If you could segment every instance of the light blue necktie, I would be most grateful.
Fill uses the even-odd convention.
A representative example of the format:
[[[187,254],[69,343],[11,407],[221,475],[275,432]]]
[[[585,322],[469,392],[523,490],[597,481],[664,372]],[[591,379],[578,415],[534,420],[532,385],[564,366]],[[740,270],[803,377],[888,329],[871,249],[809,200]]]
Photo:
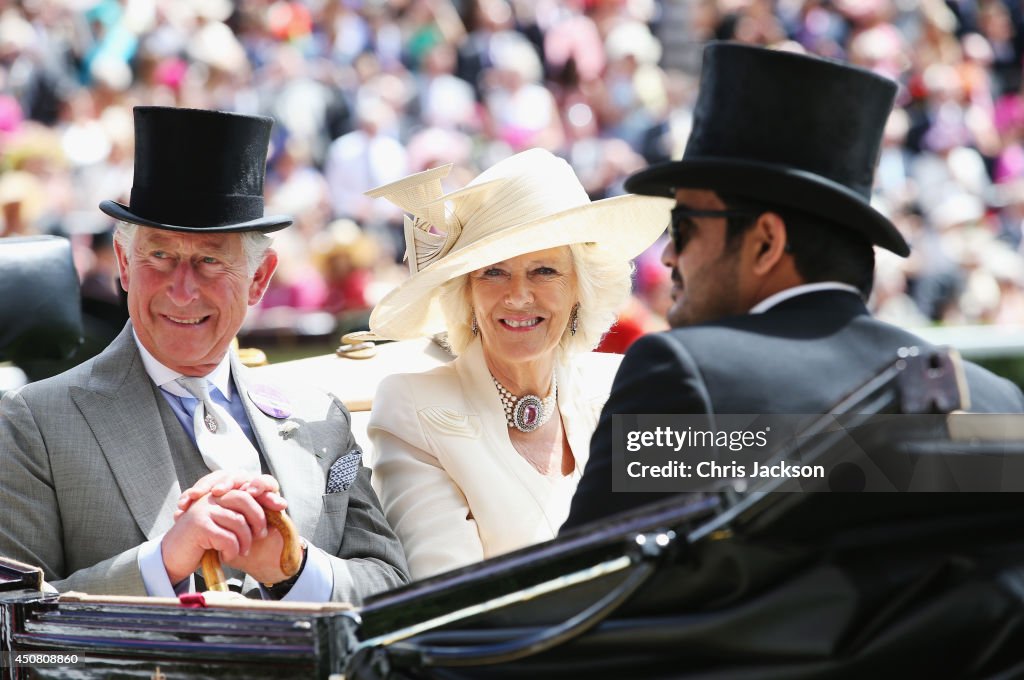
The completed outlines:
[[[208,382],[205,378],[183,376],[175,380],[179,385],[198,400],[193,416],[193,426],[197,445],[204,460],[211,470],[245,471],[257,475],[262,472],[258,453],[239,425],[229,413],[211,398]]]

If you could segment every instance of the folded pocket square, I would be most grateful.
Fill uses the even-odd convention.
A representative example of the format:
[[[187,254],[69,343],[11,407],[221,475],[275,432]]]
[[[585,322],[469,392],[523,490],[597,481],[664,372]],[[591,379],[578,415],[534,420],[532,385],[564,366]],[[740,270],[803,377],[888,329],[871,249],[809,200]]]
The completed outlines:
[[[330,468],[327,481],[326,493],[330,494],[348,490],[356,478],[361,465],[362,450],[357,447],[337,459]]]

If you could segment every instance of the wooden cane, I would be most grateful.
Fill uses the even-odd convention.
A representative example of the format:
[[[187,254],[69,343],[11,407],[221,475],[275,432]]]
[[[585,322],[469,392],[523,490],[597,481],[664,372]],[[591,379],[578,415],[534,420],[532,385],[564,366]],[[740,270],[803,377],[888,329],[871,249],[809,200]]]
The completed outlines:
[[[206,589],[210,591],[227,592],[229,591],[224,572],[221,565],[218,552],[215,550],[209,549],[204,552],[201,562],[202,573],[206,584]]]
[[[290,519],[283,511],[265,510],[266,518],[268,525],[278,530],[284,542],[280,560],[280,567],[286,578],[293,576],[300,569],[302,558],[302,547],[294,525]],[[202,572],[208,590],[213,591],[225,592],[229,591],[217,550],[206,550],[201,561]]]

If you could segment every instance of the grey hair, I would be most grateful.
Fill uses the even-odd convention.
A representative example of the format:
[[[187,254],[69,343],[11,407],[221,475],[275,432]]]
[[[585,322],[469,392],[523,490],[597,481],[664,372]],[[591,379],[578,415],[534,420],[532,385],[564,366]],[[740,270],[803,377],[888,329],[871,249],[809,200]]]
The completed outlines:
[[[622,259],[620,255],[594,243],[577,243],[569,245],[575,272],[579,303],[577,332],[574,336],[566,325],[557,348],[562,358],[594,349],[616,320],[618,313],[626,303],[632,290],[633,263]],[[469,274],[454,278],[442,285],[439,295],[439,302],[445,318],[449,344],[455,354],[461,354],[474,338],[471,328],[472,310],[469,287]]]
[[[239,232],[242,237],[242,243],[247,265],[247,272],[250,277],[257,271],[273,241],[271,237],[256,231]],[[140,225],[127,222],[117,222],[114,238],[119,243],[129,259],[132,257],[133,251],[132,247]]]

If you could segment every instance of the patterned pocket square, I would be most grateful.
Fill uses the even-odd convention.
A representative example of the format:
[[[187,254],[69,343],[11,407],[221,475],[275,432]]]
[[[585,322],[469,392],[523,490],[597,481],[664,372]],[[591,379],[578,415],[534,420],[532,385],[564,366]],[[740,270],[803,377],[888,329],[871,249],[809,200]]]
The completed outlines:
[[[337,459],[332,465],[329,471],[326,490],[327,494],[347,491],[355,480],[361,466],[362,450],[357,447]]]

